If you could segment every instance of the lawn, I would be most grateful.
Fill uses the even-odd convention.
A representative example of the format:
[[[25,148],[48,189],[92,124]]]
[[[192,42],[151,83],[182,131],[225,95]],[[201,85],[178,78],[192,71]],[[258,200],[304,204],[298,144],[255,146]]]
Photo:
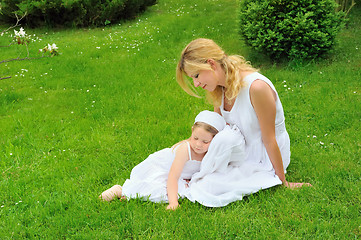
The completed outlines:
[[[0,77],[12,76],[0,82],[0,239],[149,239],[359,239],[361,235],[361,185],[360,151],[361,95],[361,5],[352,8],[347,26],[340,32],[335,50],[328,58],[305,63],[295,62],[278,64],[246,47],[238,33],[237,15],[238,1],[224,0],[193,1],[189,0],[159,0],[157,5],[151,7],[136,19],[101,28],[65,29],[23,28],[35,40],[29,44],[30,57],[41,56],[37,50],[55,42],[59,48],[60,56],[0,63]],[[279,187],[265,190],[222,208],[209,208],[181,199],[181,208],[174,212],[165,211],[166,205],[136,200],[106,203],[99,201],[98,194],[115,184],[122,184],[129,176],[131,169],[150,154],[188,137],[194,118],[199,111],[213,108],[205,100],[191,97],[181,90],[175,79],[175,69],[181,51],[188,42],[197,37],[212,38],[230,54],[242,54],[275,84],[283,104],[287,128],[291,138],[291,162],[286,177],[289,181],[310,182],[315,187],[296,190]],[[0,47],[0,60],[26,56],[25,46]],[[9,45],[11,31],[0,38],[0,45]]]

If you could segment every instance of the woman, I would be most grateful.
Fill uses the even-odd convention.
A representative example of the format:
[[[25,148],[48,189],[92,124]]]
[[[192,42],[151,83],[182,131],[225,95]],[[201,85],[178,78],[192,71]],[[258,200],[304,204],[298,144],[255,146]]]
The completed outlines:
[[[246,161],[260,171],[274,172],[284,186],[292,188],[300,187],[304,185],[311,185],[308,183],[299,183],[287,182],[285,175],[285,170],[289,164],[290,160],[290,140],[284,124],[284,115],[282,105],[275,89],[271,81],[261,74],[240,56],[227,56],[221,48],[213,41],[209,39],[196,39],[189,43],[182,52],[180,60],[177,67],[177,81],[184,90],[191,95],[196,96],[186,77],[187,76],[193,79],[194,87],[201,87],[207,91],[207,98],[214,104],[214,111],[222,115],[228,124],[237,126],[245,137],[246,149]]]

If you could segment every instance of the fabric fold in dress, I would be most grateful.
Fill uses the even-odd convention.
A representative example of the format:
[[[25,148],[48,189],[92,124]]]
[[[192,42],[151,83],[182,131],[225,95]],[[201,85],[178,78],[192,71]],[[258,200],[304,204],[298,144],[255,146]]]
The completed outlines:
[[[207,153],[202,162],[200,172],[194,174],[185,195],[192,202],[196,201],[203,205],[210,207],[221,207],[238,200],[242,200],[244,196],[254,193],[283,183],[275,173],[273,166],[262,141],[261,132],[258,119],[250,100],[249,90],[252,83],[256,80],[261,80],[268,84],[275,93],[277,97],[276,102],[276,112],[275,127],[276,139],[281,153],[285,171],[290,162],[290,139],[285,127],[285,121],[283,108],[275,88],[270,80],[259,73],[255,72],[245,77],[246,87],[242,88],[239,93],[231,110],[229,111],[224,110],[224,105],[223,100],[220,108],[222,115],[230,126],[219,133],[215,136]]]
[[[212,141],[208,151],[206,155],[202,161],[200,171],[194,174],[184,195],[192,202],[196,201],[205,206],[210,207],[220,207],[225,206],[232,202],[243,199],[244,196],[282,183],[273,171],[265,171],[262,165],[249,163],[245,161],[246,154],[245,147],[245,142],[244,138],[236,126],[231,127],[227,126],[224,130],[217,134]]]

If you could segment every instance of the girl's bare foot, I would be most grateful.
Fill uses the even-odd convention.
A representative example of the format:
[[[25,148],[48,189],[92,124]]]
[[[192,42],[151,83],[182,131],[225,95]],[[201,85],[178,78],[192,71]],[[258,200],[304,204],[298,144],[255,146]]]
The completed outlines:
[[[101,199],[107,201],[111,201],[115,198],[121,198],[122,196],[122,187],[119,185],[115,185],[113,186],[102,193],[99,197]]]

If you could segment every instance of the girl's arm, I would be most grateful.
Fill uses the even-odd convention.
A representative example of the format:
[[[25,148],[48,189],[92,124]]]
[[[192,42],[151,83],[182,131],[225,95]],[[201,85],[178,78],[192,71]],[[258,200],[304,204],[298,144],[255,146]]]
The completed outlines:
[[[178,206],[179,205],[178,200],[178,181],[181,174],[183,170],[185,164],[188,159],[188,149],[187,144],[182,144],[177,148],[174,161],[173,162],[168,175],[167,188],[167,192],[169,204],[166,209],[170,209],[175,210]]]
[[[285,186],[293,188],[302,186],[305,183],[288,183],[285,177],[282,158],[280,150],[276,140],[275,133],[276,102],[277,97],[275,92],[271,88],[268,84],[261,80],[257,80],[252,83],[250,90],[250,94],[251,102],[256,113],[259,121],[262,136],[262,140],[266,148],[269,157],[275,170],[276,175],[277,175]],[[306,185],[310,185],[308,182]]]

